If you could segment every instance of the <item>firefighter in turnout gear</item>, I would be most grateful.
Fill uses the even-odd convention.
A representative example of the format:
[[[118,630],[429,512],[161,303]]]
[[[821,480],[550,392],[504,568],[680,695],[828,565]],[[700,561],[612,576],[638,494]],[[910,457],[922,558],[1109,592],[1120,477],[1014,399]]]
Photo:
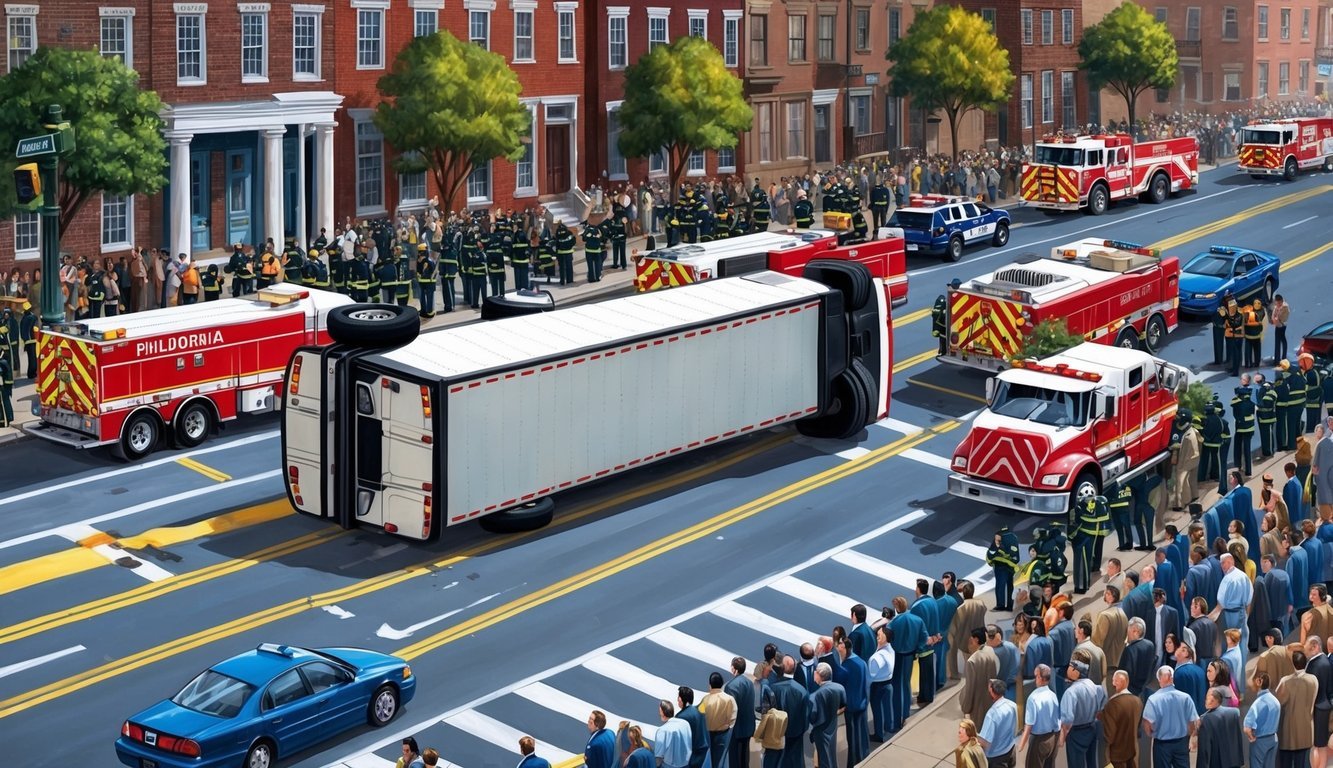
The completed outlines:
[[[1258,404],[1256,409],[1257,421],[1257,427],[1260,443],[1261,458],[1270,458],[1273,454],[1275,437],[1274,432],[1277,420],[1277,398],[1276,391],[1271,382],[1264,381],[1258,392]]]
[[[369,301],[369,290],[371,274],[370,266],[366,260],[364,251],[358,251],[355,258],[350,263],[345,265],[347,277],[348,292],[354,301],[364,303]]]
[[[440,277],[443,306],[443,312],[448,313],[454,311],[456,298],[455,282],[459,274],[458,245],[461,240],[456,242],[451,233],[449,237],[450,242],[444,245],[439,257],[438,268]]]
[[[464,299],[473,309],[479,309],[486,294],[487,280],[486,258],[483,252],[478,228],[473,226],[463,240],[461,267],[465,282]]]
[[[547,232],[540,237],[537,248],[538,254],[538,267],[541,274],[545,276],[547,286],[551,283],[555,276],[557,260],[556,248],[554,238]]]
[[[495,230],[488,236],[485,252],[485,268],[488,279],[489,293],[494,296],[501,296],[505,293],[506,285],[506,263],[507,255],[506,240],[507,236],[503,230]]]
[[[1044,586],[1048,584],[1057,592],[1063,587],[1068,578],[1066,574],[1067,562],[1065,554],[1066,536],[1064,526],[1058,522],[1046,527],[1034,528],[1034,543],[1030,549],[1034,564],[1030,576],[1030,583]]]
[[[395,247],[396,263],[395,262],[396,274],[395,297],[397,305],[404,307],[409,306],[412,290],[413,277],[409,260],[401,247]]]
[[[681,241],[692,244],[697,242],[697,230],[695,216],[696,208],[694,198],[694,192],[692,188],[686,188],[677,203],[674,217]]]
[[[210,264],[206,270],[200,275],[201,288],[206,302],[219,300],[222,289],[221,280],[217,264]]]
[[[1244,336],[1244,318],[1233,298],[1227,304],[1226,323],[1224,333],[1226,340],[1226,363],[1231,377],[1239,376],[1240,369],[1242,362],[1242,355]]]
[[[994,534],[992,542],[986,553],[986,562],[993,570],[996,600],[996,611],[1013,611],[1013,590],[1014,576],[1019,566],[1020,555],[1017,535],[1007,527],[1003,527]]]
[[[771,204],[766,193],[759,189],[756,181],[756,187],[757,193],[752,191],[751,198],[753,209],[753,229],[758,232],[768,231],[771,215]]]
[[[1287,432],[1286,403],[1290,397],[1290,390],[1286,367],[1290,364],[1285,360],[1280,360],[1275,371],[1272,385],[1275,395],[1276,415],[1274,427],[1274,450],[1290,450]],[[1295,442],[1293,436],[1290,442]]]
[[[938,352],[942,355],[947,352],[949,325],[949,315],[948,297],[947,293],[938,296],[932,308],[932,336],[936,337],[938,345]],[[955,278],[948,285],[948,290],[957,290],[961,284],[959,279]]]
[[[310,286],[322,290],[330,290],[331,286],[328,268],[326,266],[319,256],[319,251],[312,249],[309,257],[306,262],[306,275],[310,280]]]
[[[868,241],[868,229],[866,220],[863,212],[858,207],[852,215],[851,224],[851,230],[839,235],[840,244],[847,245],[862,244]]]
[[[793,206],[793,216],[795,227],[801,229],[808,229],[813,226],[814,218],[814,211],[813,204],[807,199],[807,195],[804,190],[797,192],[797,199]]]
[[[1130,485],[1121,483],[1111,490],[1107,498],[1112,521],[1117,537],[1117,551],[1131,551],[1133,547],[1132,515],[1134,499]]]
[[[1235,389],[1231,404],[1232,415],[1235,422],[1235,432],[1233,445],[1235,466],[1247,477],[1252,474],[1252,453],[1253,439],[1256,426],[1256,408],[1251,387],[1240,386]]]
[[[1303,417],[1307,395],[1306,379],[1299,370],[1291,370],[1290,363],[1284,360],[1281,364],[1286,372],[1289,396],[1283,411],[1287,422],[1287,430],[1286,434],[1289,444],[1283,448],[1289,450],[1294,450],[1296,438],[1303,434]]]
[[[418,247],[416,270],[416,277],[420,300],[421,317],[429,319],[435,316],[435,305],[436,285],[435,281],[436,269],[436,263],[432,260],[428,245],[422,242]]]
[[[19,323],[19,337],[26,360],[27,379],[32,380],[37,377],[37,344],[36,333],[40,323],[32,310],[32,303],[25,301],[22,306],[23,311]],[[216,264],[212,267],[216,271]]]
[[[573,284],[574,280],[573,273],[573,253],[576,245],[575,236],[564,223],[560,222],[557,226],[554,238],[560,285]]]
[[[0,427],[9,427],[13,422],[12,394],[13,378],[13,368],[7,355],[0,355]]]
[[[886,224],[890,205],[891,193],[881,178],[870,191],[869,199],[874,228],[877,238],[879,229]]]
[[[1099,542],[1103,540],[1109,527],[1110,519],[1105,497],[1089,495],[1079,499],[1075,506],[1075,521],[1072,542],[1073,547],[1074,587],[1075,594],[1085,594],[1090,588],[1092,571],[1098,568],[1094,565]]]
[[[1222,474],[1219,462],[1219,452],[1221,448],[1224,423],[1211,402],[1205,406],[1202,437],[1201,461],[1197,475],[1197,479],[1201,484],[1210,480],[1216,480]]]
[[[1320,422],[1320,414],[1322,406],[1323,382],[1323,373],[1315,368],[1313,355],[1307,352],[1302,352],[1298,358],[1298,366],[1302,373],[1305,385],[1305,395],[1304,410],[1306,418],[1306,431],[1312,433]]]
[[[1230,425],[1225,416],[1226,410],[1215,391],[1211,405],[1221,421],[1221,432],[1218,458],[1219,484],[1219,495],[1225,495],[1227,490],[1226,485],[1227,470],[1229,466],[1230,454],[1230,447],[1232,436]]]
[[[299,278],[302,285],[308,287],[314,287],[316,276],[316,271],[312,265],[318,260],[319,254],[318,250],[310,249],[308,256],[304,261],[299,274]]]
[[[1227,311],[1224,303],[1218,306],[1216,311],[1213,315],[1211,324],[1212,336],[1213,364],[1221,366],[1226,364],[1225,349],[1225,331],[1227,324]]]
[[[287,247],[283,254],[282,265],[287,280],[291,282],[303,282],[305,260],[301,252],[295,245],[293,240],[289,238],[287,242]]]
[[[515,231],[512,237],[510,261],[512,266],[515,280],[515,286],[517,290],[524,290],[530,287],[530,280],[529,273],[530,269],[532,248],[528,233]]]
[[[350,291],[348,280],[348,268],[351,264],[343,258],[341,248],[333,246],[325,249],[328,259],[328,272],[332,289],[340,294],[349,295]]]
[[[375,276],[378,281],[380,292],[379,298],[382,303],[389,304],[395,303],[398,278],[398,270],[391,256],[380,260],[375,269]]]
[[[233,297],[238,297],[252,292],[255,276],[252,259],[243,252],[241,243],[236,243],[224,271],[233,275],[231,292]]]
[[[602,266],[604,262],[604,236],[600,225],[588,223],[584,220],[581,235],[583,241],[588,283],[600,282]]]
[[[1247,368],[1256,368],[1261,364],[1262,356],[1261,352],[1265,313],[1261,299],[1255,299],[1252,306],[1246,309],[1244,316],[1244,363]]]

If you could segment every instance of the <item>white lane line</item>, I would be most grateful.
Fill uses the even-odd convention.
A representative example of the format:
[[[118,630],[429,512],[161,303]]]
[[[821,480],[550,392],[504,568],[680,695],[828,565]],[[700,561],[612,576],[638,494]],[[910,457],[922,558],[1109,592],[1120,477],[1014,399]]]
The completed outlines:
[[[794,576],[787,576],[769,585],[769,589],[788,595],[808,604],[825,609],[847,619],[851,608],[856,603],[869,604],[815,585]]]
[[[917,579],[927,578],[923,575],[887,562],[849,549],[834,555],[831,559],[867,574],[910,590],[915,589]]]
[[[762,611],[734,602],[727,602],[712,608],[710,612],[719,617],[747,627],[763,635],[797,646],[809,642],[813,642],[820,636],[819,632],[806,629],[772,617]]]
[[[906,448],[899,455],[917,462],[938,468],[948,470],[951,468],[950,460],[917,448]]]
[[[958,553],[984,561],[987,553],[987,548],[967,542],[958,541],[949,545],[949,549]]]
[[[659,632],[724,606],[733,605],[735,600],[757,591],[778,580],[825,561],[837,553],[868,542],[899,528],[913,523],[927,516],[926,510],[917,509],[882,525],[855,538],[826,550],[770,576],[750,584],[686,612],[562,663],[490,692],[440,714],[431,715],[403,726],[356,752],[352,756],[373,752],[398,743],[402,740],[436,724],[537,683],[560,673],[583,665],[586,661],[606,654]],[[349,760],[350,755],[335,759],[326,765],[335,768]],[[807,636],[797,642],[813,641],[814,637]]]
[[[1285,229],[1283,230],[1292,228],[1313,220],[1319,217],[1318,215],[1314,215],[1290,224],[1286,225],[1281,228]]]
[[[10,548],[52,536],[67,537],[61,532],[67,529],[82,530],[81,526],[92,526],[159,508],[176,504],[208,494],[213,494],[226,489],[238,487],[279,477],[282,471],[276,469],[254,475],[175,494],[82,520],[20,536],[0,542],[0,549]]]
[[[354,618],[356,615],[348,611],[335,604],[336,605],[323,606],[322,610],[334,616],[339,619],[345,619]]]
[[[738,655],[719,646],[687,634],[673,627],[668,627],[646,638],[661,647],[687,657],[697,659],[709,665],[717,667],[720,672],[729,672],[731,661]],[[747,660],[747,668],[754,666]]]
[[[217,444],[210,447],[149,461],[70,480],[50,486],[45,486],[6,497],[0,498],[0,506],[6,505],[45,495],[57,491],[77,486],[86,486],[87,484],[168,464],[176,464],[179,458],[200,456],[260,442],[279,436],[279,430],[272,430],[224,443]]]
[[[495,719],[473,710],[467,710],[444,720],[448,724],[478,738],[515,754],[519,754],[519,739],[526,734]],[[573,754],[562,750],[547,743],[537,741],[536,752],[554,764],[574,758]]]
[[[857,446],[846,450],[838,451],[835,455],[849,461],[861,458],[871,452],[868,448]]]
[[[605,708],[583,700],[559,690],[543,682],[537,682],[514,691],[514,694],[551,711],[563,714],[581,722],[586,721],[587,713],[595,709],[605,710]],[[644,736],[650,740],[655,739],[656,726],[641,722],[637,719],[628,718],[606,711],[607,723],[618,723],[623,720],[639,724]]]
[[[75,543],[100,534],[102,532],[88,524],[72,524],[55,530],[53,534],[74,543]]]
[[[887,416],[886,418],[874,423],[878,426],[909,436],[917,434],[925,430],[914,425]]]
[[[584,668],[625,686],[632,688],[648,695],[654,699],[672,701],[677,695],[680,684],[652,674],[635,665],[608,654],[590,659],[583,664]],[[695,701],[702,700],[703,692],[695,690]]]
[[[86,650],[84,645],[77,645],[65,649],[3,667],[0,667],[0,678],[4,678],[26,670],[31,669],[54,660]]]
[[[161,581],[175,575],[155,564],[132,555],[124,550],[109,544],[103,544],[92,547],[91,551],[95,552],[113,564],[118,565],[127,560],[133,564],[124,566],[128,570],[151,582]]]
[[[405,639],[417,631],[424,628],[440,622],[464,611],[486,602],[498,596],[503,593],[494,593],[460,608],[451,610],[439,615],[422,621],[400,630],[394,628],[386,622],[381,624],[376,633],[380,637],[387,639],[398,640]]]
[[[340,768],[392,768],[396,765],[395,761],[380,757],[372,753],[369,753],[352,759],[341,764]]]

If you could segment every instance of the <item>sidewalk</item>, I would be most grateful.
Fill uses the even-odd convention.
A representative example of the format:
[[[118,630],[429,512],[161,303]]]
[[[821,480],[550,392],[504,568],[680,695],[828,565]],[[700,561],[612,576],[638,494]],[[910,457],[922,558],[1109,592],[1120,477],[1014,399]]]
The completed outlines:
[[[937,692],[934,702],[923,710],[914,712],[894,739],[875,750],[861,765],[870,768],[951,768],[955,765],[953,751],[957,744],[958,726],[964,716],[956,700],[961,690],[961,682],[955,682]],[[1293,456],[1290,452],[1282,452],[1272,458],[1253,464],[1254,471],[1247,485],[1257,501],[1262,485],[1261,476],[1268,471],[1276,478],[1284,477],[1281,466]],[[1099,576],[1092,581],[1092,588],[1086,595],[1074,596],[1075,615],[1076,621],[1085,614],[1095,615],[1102,608],[1102,591],[1106,584]],[[1109,546],[1106,557],[1120,557],[1124,572],[1135,572],[1154,561],[1155,552],[1116,552]],[[1184,531],[1190,522],[1188,512],[1173,512],[1169,510],[1154,517],[1153,541],[1161,545],[1165,524],[1172,523]],[[987,610],[986,622],[998,624],[1007,631],[1013,619],[1014,613]],[[1215,485],[1211,485],[1197,500],[1206,511],[1220,498]],[[1060,748],[1056,761],[1058,766],[1065,765],[1065,750]],[[1140,753],[1140,765],[1146,765],[1146,757]],[[1249,654],[1248,662],[1253,662],[1258,654]],[[1017,755],[1018,764],[1022,765],[1023,756]]]

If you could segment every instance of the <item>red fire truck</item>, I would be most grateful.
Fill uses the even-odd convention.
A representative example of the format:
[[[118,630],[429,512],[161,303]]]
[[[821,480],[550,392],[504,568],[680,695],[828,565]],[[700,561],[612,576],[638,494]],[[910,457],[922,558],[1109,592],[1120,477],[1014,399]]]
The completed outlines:
[[[168,434],[178,447],[194,447],[205,441],[216,425],[243,414],[274,411],[282,400],[285,364],[298,346],[330,344],[324,322],[329,310],[352,302],[341,294],[280,283],[259,293],[255,300],[228,299],[44,327],[38,339],[40,422],[24,427],[30,434],[77,448],[110,445],[121,458],[134,461],[151,453]]]
[[[1242,129],[1241,145],[1238,151],[1238,172],[1248,173],[1254,178],[1279,175],[1288,181],[1295,180],[1299,170],[1321,167],[1326,171],[1333,171],[1333,117],[1307,117],[1268,121],[1253,121]]]
[[[1091,215],[1102,215],[1111,202],[1138,196],[1151,203],[1161,203],[1171,195],[1198,185],[1198,141],[1193,137],[1176,138],[1136,143],[1126,134],[1049,136],[1036,144],[1034,159],[1022,168],[1020,195],[1036,208],[1069,211],[1085,208]]]
[[[1052,248],[1049,257],[1021,260],[960,284],[946,294],[948,337],[940,362],[998,371],[1020,354],[1025,339],[1042,320],[1063,318],[1069,330],[1097,343],[1158,351],[1168,335],[1177,328],[1180,266],[1176,257],[1163,258],[1159,250],[1125,242],[1089,238]]]
[[[860,244],[838,246],[836,232],[824,229],[796,230],[763,232],[700,244],[684,244],[655,250],[636,258],[636,289],[641,292],[679,286],[714,278],[733,276],[764,270],[769,270],[800,277],[805,267],[814,258],[855,261],[867,265],[872,276],[883,281],[890,291],[892,307],[905,303],[908,295],[904,239],[901,228],[881,228],[877,240]]]

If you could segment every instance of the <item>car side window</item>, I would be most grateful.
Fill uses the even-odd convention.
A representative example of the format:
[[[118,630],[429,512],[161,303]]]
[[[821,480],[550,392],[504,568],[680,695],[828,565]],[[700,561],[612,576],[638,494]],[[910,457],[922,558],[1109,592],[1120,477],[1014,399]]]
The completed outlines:
[[[963,209],[967,218],[975,218],[979,215],[977,209],[975,205],[969,203],[964,205]]]
[[[278,676],[268,687],[264,695],[263,704],[263,709],[267,711],[297,701],[311,693],[308,688],[298,669],[292,669]]]
[[[317,694],[327,689],[350,681],[351,677],[346,671],[324,662],[313,662],[300,668],[312,692]]]

